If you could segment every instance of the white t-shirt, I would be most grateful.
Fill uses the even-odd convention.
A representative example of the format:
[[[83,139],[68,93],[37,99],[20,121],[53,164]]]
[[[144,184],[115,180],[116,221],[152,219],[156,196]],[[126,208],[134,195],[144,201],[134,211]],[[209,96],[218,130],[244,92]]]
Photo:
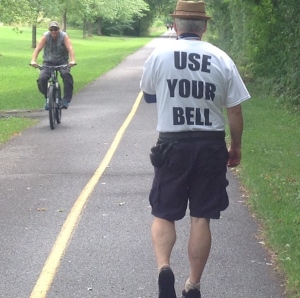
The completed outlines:
[[[145,63],[142,78],[140,84],[142,91],[152,95],[156,93],[158,118],[157,129],[158,132],[170,132],[202,130],[203,131],[220,131],[225,130],[225,120],[223,114],[223,108],[227,108],[235,106],[250,98],[249,94],[232,59],[223,51],[209,43],[201,41],[179,39],[154,50]]]

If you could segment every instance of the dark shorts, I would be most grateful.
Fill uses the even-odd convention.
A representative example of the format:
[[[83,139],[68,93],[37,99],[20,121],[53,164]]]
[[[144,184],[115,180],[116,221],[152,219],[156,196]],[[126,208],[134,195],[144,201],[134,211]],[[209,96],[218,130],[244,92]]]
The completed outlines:
[[[219,219],[221,211],[225,210],[229,204],[228,196],[226,190],[228,183],[226,177],[228,157],[228,153],[225,140],[221,139],[206,139],[180,140],[174,143],[169,150],[163,165],[160,167],[155,167],[155,174],[152,187],[149,198],[152,209],[152,214],[156,217],[172,221],[179,220],[185,216],[187,206],[189,206],[191,216],[199,218],[206,218]]]

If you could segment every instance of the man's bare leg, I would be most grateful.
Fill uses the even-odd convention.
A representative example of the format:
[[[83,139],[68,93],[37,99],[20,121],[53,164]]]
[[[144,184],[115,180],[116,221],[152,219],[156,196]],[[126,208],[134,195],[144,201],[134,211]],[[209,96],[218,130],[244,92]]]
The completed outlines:
[[[176,235],[175,226],[174,222],[169,221],[155,217],[151,229],[153,245],[158,267],[159,270],[164,266],[170,266],[170,258],[172,250],[176,241]]]
[[[203,272],[210,252],[211,244],[211,235],[210,230],[209,219],[191,217],[191,225],[190,236],[188,246],[188,254],[190,265],[190,276],[187,282],[186,287],[186,291],[193,288],[199,288],[200,284],[200,280]]]
[[[170,261],[171,253],[175,243],[176,239],[176,234],[174,222],[172,222],[158,218],[155,218],[153,222],[151,231],[152,235],[153,244],[159,271],[158,281],[159,293],[158,298],[176,298],[176,294],[174,286],[175,281],[175,277],[170,267]]]

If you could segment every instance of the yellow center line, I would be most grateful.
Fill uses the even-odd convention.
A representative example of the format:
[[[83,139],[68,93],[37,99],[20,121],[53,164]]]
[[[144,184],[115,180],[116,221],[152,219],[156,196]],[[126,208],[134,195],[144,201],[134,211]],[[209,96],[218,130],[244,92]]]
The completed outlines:
[[[140,92],[133,106],[131,111],[117,133],[111,145],[99,166],[89,181],[86,185],[77,199],[64,223],[48,257],[37,281],[29,298],[45,298],[52,284],[61,261],[78,223],[79,223],[83,210],[89,198],[95,187],[111,160],[128,126],[132,120],[137,110],[142,98],[142,92]]]

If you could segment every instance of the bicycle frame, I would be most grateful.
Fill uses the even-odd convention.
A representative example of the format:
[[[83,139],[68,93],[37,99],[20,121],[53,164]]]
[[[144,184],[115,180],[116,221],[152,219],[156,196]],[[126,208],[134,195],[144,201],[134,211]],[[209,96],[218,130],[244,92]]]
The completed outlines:
[[[47,98],[47,103],[49,110],[49,115],[50,129],[54,129],[57,122],[58,125],[61,121],[61,114],[62,102],[60,84],[58,78],[58,74],[59,70],[68,66],[68,65],[51,66],[43,65],[38,65],[38,66],[40,70],[46,68],[52,69],[51,70],[51,76],[48,81]]]

